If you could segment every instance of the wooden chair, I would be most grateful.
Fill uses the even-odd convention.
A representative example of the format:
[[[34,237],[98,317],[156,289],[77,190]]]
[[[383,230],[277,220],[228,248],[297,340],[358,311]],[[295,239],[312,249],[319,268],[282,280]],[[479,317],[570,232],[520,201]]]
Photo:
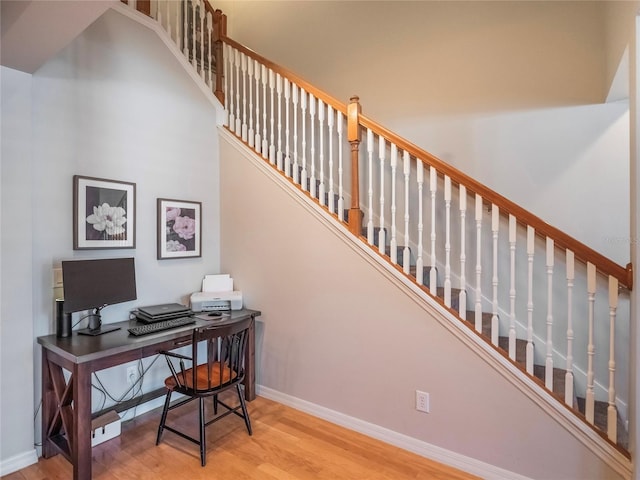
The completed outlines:
[[[163,352],[172,374],[164,380],[167,392],[157,436],[156,445],[160,442],[164,429],[168,430],[200,446],[201,465],[206,466],[206,448],[205,427],[223,418],[232,413],[244,419],[249,435],[253,434],[243,394],[240,386],[245,377],[244,366],[245,351],[249,334],[249,329],[252,318],[239,322],[227,325],[211,325],[194,329],[191,344],[191,356],[170,352]],[[167,412],[197,399],[199,400],[199,438],[195,438],[177,429],[175,425],[171,426],[166,424]],[[217,398],[219,394],[235,387],[240,404],[233,408]],[[214,417],[207,421],[205,417],[205,398],[213,398]],[[171,396],[175,391],[188,397],[171,406]],[[198,356],[198,349],[206,351],[206,362],[198,364],[199,359],[204,358],[204,351]],[[227,409],[222,415],[217,415],[219,405]]]

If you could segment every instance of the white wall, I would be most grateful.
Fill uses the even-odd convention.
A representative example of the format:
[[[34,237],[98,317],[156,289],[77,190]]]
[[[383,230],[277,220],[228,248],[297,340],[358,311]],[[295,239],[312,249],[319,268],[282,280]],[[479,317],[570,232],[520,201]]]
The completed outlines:
[[[139,305],[170,302],[186,303],[191,292],[200,290],[204,274],[219,273],[219,167],[215,109],[155,34],[111,9],[71,44],[31,76],[2,74],[3,159],[2,276],[2,415],[11,412],[11,419],[1,427],[2,464],[9,456],[33,448],[33,416],[40,401],[40,349],[33,337],[54,333],[52,270],[62,259],[135,256],[138,300],[104,308],[102,320],[106,323],[127,319],[129,309]],[[137,185],[136,249],[72,251],[72,176],[76,174],[133,182]],[[156,260],[156,201],[159,197],[202,202],[202,258]],[[113,396],[119,397],[126,388],[125,366],[98,374]],[[167,369],[158,362],[151,375],[145,378],[144,391],[159,387]],[[93,410],[102,408],[102,396],[94,392]],[[5,101],[5,92],[21,94],[14,103]],[[19,381],[3,374],[9,364]],[[24,362],[17,362],[15,348],[20,348]],[[37,442],[40,434],[40,415],[35,426]],[[27,437],[16,443],[16,431]],[[34,378],[34,384],[25,385],[24,379]],[[13,348],[5,348],[5,342],[10,340]],[[24,344],[13,340],[24,337]],[[17,125],[12,131],[4,127]]]
[[[32,287],[32,242],[33,222],[32,177],[34,169],[31,145],[31,92],[32,82],[31,75],[3,67],[0,71],[0,80],[2,104],[1,133],[1,187],[0,286],[0,429],[2,433],[0,441],[0,458],[3,466],[12,463],[31,462],[35,459],[33,421],[33,402],[34,388],[31,380],[34,370],[33,362],[34,340],[32,317],[33,308]]]
[[[546,222],[557,227],[623,266],[629,262],[629,168],[629,113],[628,100],[615,103],[539,109],[511,112],[458,115],[435,119],[398,119],[391,122],[390,128],[416,144],[427,145],[432,153],[509,199],[533,212]]]
[[[382,272],[358,254],[333,229],[316,219],[288,191],[288,183],[278,174],[270,176],[255,166],[256,158],[244,156],[238,141],[221,138],[221,175],[226,179],[221,189],[222,268],[232,274],[237,286],[245,292],[246,306],[262,310],[258,332],[258,383],[262,386],[427,443],[530,478],[559,479],[621,479],[544,411],[436,321],[417,299],[396,288]],[[427,415],[415,411],[415,389],[431,393],[431,413]]]
[[[630,45],[630,85],[634,86],[630,89],[631,121],[631,173],[630,177],[631,191],[631,203],[636,206],[632,210],[631,221],[631,258],[634,265],[634,283],[636,287],[631,294],[633,299],[632,306],[632,318],[636,319],[631,326],[630,342],[632,346],[630,358],[631,371],[630,402],[633,413],[630,424],[630,450],[635,462],[633,479],[640,480],[640,427],[640,383],[639,379],[640,365],[640,326],[638,320],[640,316],[640,289],[636,286],[640,285],[640,271],[637,266],[640,259],[640,143],[640,123],[638,119],[640,93],[638,83],[640,76],[638,56],[640,52],[640,17],[636,17],[633,30],[633,40]]]

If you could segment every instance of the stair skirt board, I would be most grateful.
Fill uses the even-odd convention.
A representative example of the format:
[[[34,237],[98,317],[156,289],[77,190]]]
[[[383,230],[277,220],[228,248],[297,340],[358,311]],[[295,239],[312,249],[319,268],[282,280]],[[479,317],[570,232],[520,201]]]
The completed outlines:
[[[330,422],[384,442],[402,449],[488,480],[533,480],[528,477],[512,472],[416,439],[379,426],[277,391],[261,385],[256,385],[258,395],[304,412]]]
[[[541,388],[537,382],[466,325],[455,316],[442,307],[440,303],[428,294],[422,288],[387,261],[382,255],[360,239],[355,238],[347,229],[347,225],[336,221],[335,217],[300,188],[291,188],[291,182],[286,176],[260,157],[238,137],[224,127],[219,127],[220,138],[224,139],[260,171],[302,206],[356,253],[366,260],[410,298],[424,309],[445,328],[500,374],[534,402],[603,461],[625,478],[631,477],[632,468],[631,461],[619,450],[545,389]]]

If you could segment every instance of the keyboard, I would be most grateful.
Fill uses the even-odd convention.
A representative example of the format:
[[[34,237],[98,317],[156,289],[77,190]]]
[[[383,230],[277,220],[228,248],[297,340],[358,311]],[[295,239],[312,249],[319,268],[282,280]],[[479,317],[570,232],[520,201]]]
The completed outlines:
[[[129,333],[135,336],[141,336],[179,327],[195,323],[195,317],[179,317],[177,318],[169,319],[142,325],[137,325],[128,329]]]

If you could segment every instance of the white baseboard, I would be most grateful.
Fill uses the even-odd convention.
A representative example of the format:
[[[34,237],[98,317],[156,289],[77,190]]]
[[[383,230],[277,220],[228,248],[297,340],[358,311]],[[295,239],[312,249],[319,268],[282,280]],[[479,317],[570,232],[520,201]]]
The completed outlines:
[[[31,450],[14,456],[0,462],[0,476],[4,476],[29,466],[38,462],[38,456],[35,448]]]
[[[265,398],[275,401],[325,420],[411,452],[426,458],[439,462],[480,477],[487,480],[532,480],[527,477],[514,473],[419,440],[376,425],[309,402],[257,384],[257,394]]]

